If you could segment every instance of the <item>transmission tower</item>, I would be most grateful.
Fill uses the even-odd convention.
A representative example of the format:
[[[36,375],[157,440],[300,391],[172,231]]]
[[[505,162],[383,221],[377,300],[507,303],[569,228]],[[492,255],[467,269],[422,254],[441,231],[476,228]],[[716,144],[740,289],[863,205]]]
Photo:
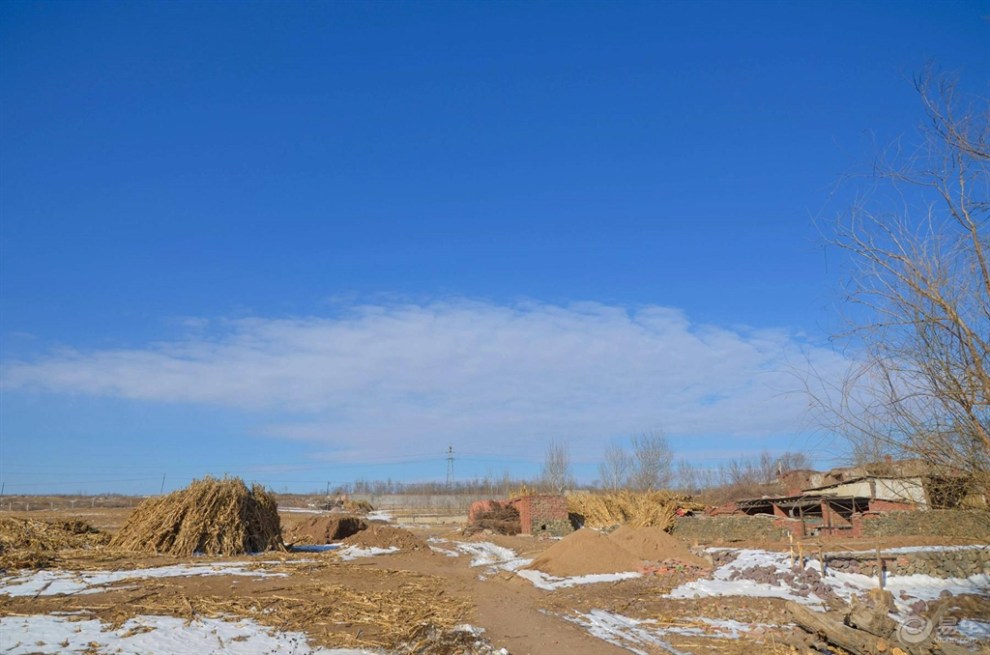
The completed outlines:
[[[447,457],[446,484],[448,488],[452,486],[454,475],[454,451],[452,445],[448,446]]]

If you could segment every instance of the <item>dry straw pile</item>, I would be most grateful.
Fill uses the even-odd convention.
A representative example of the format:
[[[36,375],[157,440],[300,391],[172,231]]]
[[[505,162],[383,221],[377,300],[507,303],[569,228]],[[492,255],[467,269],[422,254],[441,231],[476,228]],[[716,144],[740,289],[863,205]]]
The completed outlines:
[[[209,477],[194,482],[186,488],[161,497],[148,499],[138,506],[111,542],[111,546],[122,550],[184,556],[200,553],[210,555],[232,555],[271,550],[284,550],[276,500],[264,488],[256,484],[251,490],[238,478],[215,479]]]
[[[92,548],[107,543],[109,536],[100,532],[84,521],[72,520],[46,522],[12,517],[0,517],[0,569],[8,570],[28,568],[39,569],[51,566],[57,562],[60,551]]]
[[[669,531],[673,525],[677,506],[692,506],[687,497],[667,491],[656,491],[636,492],[623,490],[618,492],[606,493],[573,494],[568,496],[568,512],[582,516],[585,526],[592,528],[606,528],[621,525],[629,525],[633,527],[656,527]]]

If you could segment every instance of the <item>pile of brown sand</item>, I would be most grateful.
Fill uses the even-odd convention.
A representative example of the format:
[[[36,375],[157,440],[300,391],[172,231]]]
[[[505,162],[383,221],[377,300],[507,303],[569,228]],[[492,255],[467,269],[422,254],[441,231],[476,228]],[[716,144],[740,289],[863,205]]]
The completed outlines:
[[[407,530],[387,525],[373,525],[343,540],[345,544],[367,548],[371,547],[382,548],[398,547],[402,550],[419,550],[427,548],[427,544],[417,536]]]
[[[340,516],[313,516],[284,531],[285,541],[292,544],[322,545],[349,537],[367,528],[369,523],[359,517],[339,515]]]
[[[232,555],[273,550],[284,550],[276,501],[270,493],[256,483],[251,490],[238,478],[213,479],[208,477],[194,482],[186,488],[167,495],[148,499],[139,505],[111,541],[110,546],[129,551],[188,556],[197,553],[209,555]]]
[[[88,523],[80,520],[40,521],[10,517],[0,517],[0,569],[7,570],[27,568],[38,569],[50,566],[57,562],[60,551],[93,548],[107,543],[110,539],[108,535],[97,530]]]
[[[563,577],[632,571],[640,568],[642,559],[608,536],[590,529],[580,529],[561,540],[546,550],[530,564],[528,568],[536,569],[555,576]]]
[[[705,568],[710,567],[709,563],[704,559],[693,554],[681,541],[659,528],[655,527],[635,527],[624,525],[609,534],[609,539],[620,545],[642,561],[661,562],[671,560],[690,565]]]

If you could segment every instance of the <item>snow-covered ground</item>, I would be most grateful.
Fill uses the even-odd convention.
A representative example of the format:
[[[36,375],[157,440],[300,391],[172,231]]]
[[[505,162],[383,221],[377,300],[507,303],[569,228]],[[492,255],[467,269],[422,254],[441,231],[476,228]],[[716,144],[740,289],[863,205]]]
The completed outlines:
[[[829,570],[809,591],[806,582],[795,578],[787,553],[758,550],[739,550],[735,560],[718,568],[708,577],[683,584],[671,591],[668,598],[700,598],[710,596],[744,596],[781,598],[813,606],[823,606],[825,601],[823,589],[848,602],[854,597],[876,588],[877,578],[860,574]],[[969,594],[990,595],[990,574],[978,574],[965,578],[938,578],[925,575],[887,576],[884,587],[892,593],[902,615],[909,613],[911,604],[919,600],[934,600],[945,592],[954,595]],[[746,571],[760,570],[776,580],[772,582],[762,582],[745,577]],[[820,563],[814,559],[806,567],[821,574]]]
[[[369,520],[374,520],[388,522],[393,522],[393,515],[386,510],[375,510],[368,513],[366,518]]]
[[[278,564],[282,562],[230,562],[232,563],[185,564],[139,569],[112,571],[83,571],[41,570],[0,579],[0,595],[21,596],[98,593],[108,586],[122,581],[146,579],[191,576],[221,576],[226,575],[255,577],[288,576],[281,572],[272,572],[254,568],[255,564]],[[305,560],[293,560],[300,563]]]
[[[583,627],[591,634],[607,642],[640,655],[647,655],[659,649],[673,655],[691,655],[672,646],[667,640],[670,635],[731,639],[737,639],[756,630],[769,629],[775,627],[763,624],[748,624],[732,620],[718,619],[711,619],[703,617],[681,619],[677,624],[664,624],[655,620],[646,619],[642,620],[596,609],[586,613],[577,612],[575,616],[565,618]]]
[[[598,574],[568,577],[556,577],[534,569],[524,568],[532,563],[533,559],[521,558],[511,549],[488,542],[462,542],[433,538],[428,541],[434,551],[450,556],[461,554],[469,555],[472,559],[468,566],[475,567],[485,567],[488,576],[501,571],[512,572],[542,589],[549,590],[587,584],[617,581],[642,576],[637,572],[628,572],[609,574]]]
[[[176,655],[186,653],[222,653],[229,655],[374,655],[371,651],[350,649],[328,649],[309,646],[306,635],[298,632],[279,632],[248,619],[227,621],[219,619],[197,619],[190,621],[178,618],[159,616],[141,616],[132,618],[116,629],[96,619],[78,620],[65,616],[33,615],[0,617],[0,652],[10,655],[49,655],[95,653],[121,655]]]
[[[372,547],[365,548],[357,546],[349,546],[336,551],[340,559],[344,561],[348,561],[360,558],[370,557],[398,552],[400,548],[395,546],[386,548]]]

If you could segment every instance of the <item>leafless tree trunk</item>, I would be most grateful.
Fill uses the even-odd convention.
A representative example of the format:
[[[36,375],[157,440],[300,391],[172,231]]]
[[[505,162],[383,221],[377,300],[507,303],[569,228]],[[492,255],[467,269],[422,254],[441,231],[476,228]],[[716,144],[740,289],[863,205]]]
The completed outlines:
[[[883,453],[920,458],[945,470],[965,470],[985,486],[990,479],[990,223],[990,104],[985,97],[966,104],[956,96],[956,85],[945,78],[927,73],[916,82],[927,118],[920,150],[909,158],[900,156],[879,170],[876,188],[839,223],[832,243],[849,255],[852,266],[847,295],[850,306],[850,328],[843,336],[856,363],[840,385],[818,379],[810,390],[828,426],[848,437],[855,452],[868,457]]]
[[[541,479],[543,486],[550,492],[561,494],[568,488],[572,481],[570,469],[570,457],[568,449],[565,443],[554,441],[550,441],[547,446]]]
[[[603,462],[599,466],[599,471],[602,487],[610,491],[616,491],[626,486],[632,462],[630,455],[621,447],[613,444],[606,449]]]
[[[639,490],[651,490],[668,488],[672,481],[672,465],[673,453],[663,432],[659,430],[655,430],[636,437],[632,439],[634,466],[630,481],[632,487]]]

